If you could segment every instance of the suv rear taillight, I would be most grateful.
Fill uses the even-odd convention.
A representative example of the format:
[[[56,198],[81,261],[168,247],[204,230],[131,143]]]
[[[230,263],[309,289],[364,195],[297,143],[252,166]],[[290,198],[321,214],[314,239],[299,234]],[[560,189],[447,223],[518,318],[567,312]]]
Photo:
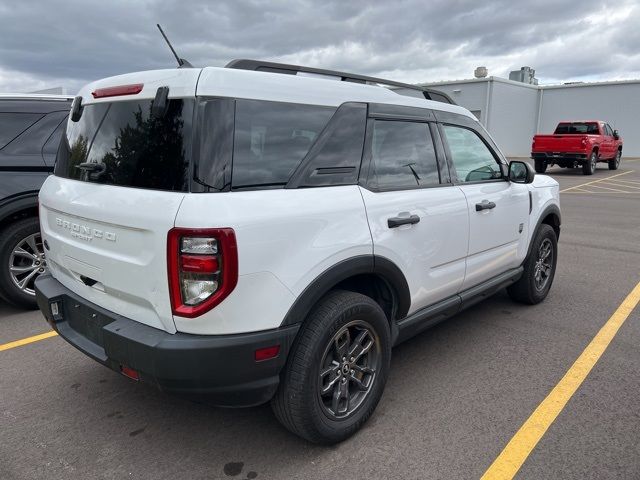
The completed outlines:
[[[168,272],[172,311],[174,315],[191,318],[198,316],[213,308],[225,299],[236,286],[238,278],[238,264],[237,245],[234,230],[230,228],[203,229],[174,228],[169,231],[167,244],[168,252]]]

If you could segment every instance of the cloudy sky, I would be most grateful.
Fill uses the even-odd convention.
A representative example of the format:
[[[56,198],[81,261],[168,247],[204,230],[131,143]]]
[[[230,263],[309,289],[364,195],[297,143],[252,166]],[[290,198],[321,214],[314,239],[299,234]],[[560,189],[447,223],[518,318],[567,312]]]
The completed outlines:
[[[420,82],[472,78],[475,66],[486,65],[491,75],[507,77],[509,71],[527,65],[534,67],[542,84],[570,81],[640,78],[640,6],[637,1],[620,0],[608,6],[602,0],[581,0],[578,5],[554,0],[523,1],[503,0],[316,1],[292,0],[251,1],[75,0],[0,0],[0,92],[20,92],[62,86],[71,94],[88,81],[127,72],[159,68],[171,68],[176,64],[154,25],[160,22],[181,56],[197,66],[221,66],[234,58],[257,58],[374,75],[407,82]]]

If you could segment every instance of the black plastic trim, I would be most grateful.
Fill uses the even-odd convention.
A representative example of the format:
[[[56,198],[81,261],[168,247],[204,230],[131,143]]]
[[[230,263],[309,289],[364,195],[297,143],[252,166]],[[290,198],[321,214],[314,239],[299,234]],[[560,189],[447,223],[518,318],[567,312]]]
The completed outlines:
[[[1,222],[12,215],[20,211],[32,208],[37,208],[38,204],[38,192],[27,192],[29,193],[24,193],[4,199],[0,203],[0,222]]]
[[[537,232],[544,219],[550,214],[555,214],[558,218],[558,227],[557,240],[559,240],[560,229],[562,221],[561,212],[558,206],[554,204],[550,204],[541,213],[538,217],[535,227],[533,231],[532,240]],[[529,255],[533,246],[533,242],[531,241],[528,249],[527,256]]]
[[[524,268],[520,266],[497,276],[482,283],[434,304],[426,307],[397,322],[398,335],[394,342],[394,346],[416,335],[450,317],[496,293],[502,289],[516,282],[522,275]]]
[[[279,375],[300,326],[296,325],[265,331],[227,335],[196,335],[180,333],[172,334],[140,323],[104,309],[80,297],[65,287],[50,274],[42,274],[36,281],[35,288],[38,305],[49,324],[70,344],[92,358],[115,371],[120,371],[122,366],[130,367],[139,373],[141,381],[152,384],[164,391],[194,395],[205,395],[210,403],[222,406],[251,406],[267,402],[274,394],[279,383]],[[263,361],[255,361],[255,350],[280,344],[280,352],[275,358]],[[59,302],[59,314],[54,317],[49,306],[54,302]]]
[[[391,261],[383,257],[371,255],[363,255],[341,261],[322,273],[303,290],[289,310],[280,326],[294,325],[303,322],[315,304],[328,292],[339,283],[353,276],[364,274],[376,274],[386,281],[395,296],[395,318],[404,318],[410,306],[410,295],[408,283],[401,270]]]

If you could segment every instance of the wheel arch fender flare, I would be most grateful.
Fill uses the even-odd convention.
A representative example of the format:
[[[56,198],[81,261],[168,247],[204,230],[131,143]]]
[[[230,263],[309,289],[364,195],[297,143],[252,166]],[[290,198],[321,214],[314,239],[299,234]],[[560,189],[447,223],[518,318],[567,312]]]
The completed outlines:
[[[341,261],[326,270],[313,280],[296,299],[282,321],[281,326],[291,325],[303,322],[315,304],[328,292],[338,284],[352,277],[365,274],[371,274],[377,276],[385,281],[394,296],[396,318],[405,318],[409,309],[411,300],[409,287],[406,279],[400,268],[388,258],[372,255],[361,255]],[[395,319],[389,319],[393,325]]]
[[[555,230],[557,239],[559,239],[561,222],[561,211],[557,204],[551,204],[544,208],[538,218],[527,250],[527,259],[531,252],[533,244],[533,240],[537,234],[542,224],[548,224]]]
[[[6,221],[16,214],[20,212],[38,207],[38,192],[29,192],[21,194],[18,196],[8,198],[0,201],[0,226],[6,223]]]

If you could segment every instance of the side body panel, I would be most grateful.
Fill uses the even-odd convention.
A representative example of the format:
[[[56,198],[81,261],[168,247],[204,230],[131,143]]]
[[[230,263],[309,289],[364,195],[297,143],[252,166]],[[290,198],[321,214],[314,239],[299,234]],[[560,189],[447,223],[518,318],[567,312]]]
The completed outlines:
[[[220,305],[199,317],[191,319],[174,316],[177,331],[201,334],[225,334],[263,330],[279,327],[297,296],[324,271],[344,260],[363,255],[372,255],[373,248],[362,197],[356,185],[303,189],[282,189],[186,195],[176,218],[175,226],[191,228],[216,227],[229,227],[234,229],[238,243],[239,277],[237,287]]]
[[[469,221],[465,198],[459,187],[449,186],[398,191],[373,192],[361,187],[374,245],[374,255],[389,259],[402,270],[407,280],[411,297],[411,304],[409,314],[449,296],[456,294],[461,288],[465,270],[465,259],[469,234]],[[418,223],[392,228],[388,226],[388,218],[415,215],[421,218]]]
[[[466,273],[463,289],[469,288],[521,264],[526,256],[529,231],[529,199],[527,186],[506,181],[460,185],[459,187],[465,194],[468,204],[470,231]],[[495,203],[495,208],[477,211],[475,206],[486,201]]]

